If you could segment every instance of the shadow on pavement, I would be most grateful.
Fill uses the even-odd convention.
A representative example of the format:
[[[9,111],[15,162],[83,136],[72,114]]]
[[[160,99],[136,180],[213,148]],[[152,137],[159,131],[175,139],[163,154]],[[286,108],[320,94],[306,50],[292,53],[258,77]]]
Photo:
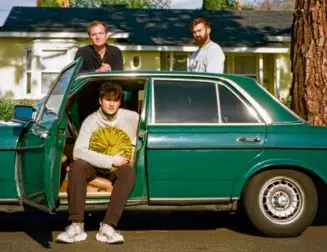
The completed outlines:
[[[125,211],[119,225],[120,230],[138,231],[139,230],[212,230],[224,228],[240,233],[252,236],[262,236],[243,215],[233,214],[225,212],[196,212],[178,211],[174,212],[134,211]],[[0,232],[24,232],[44,248],[51,248],[54,239],[53,232],[58,232],[63,231],[68,224],[68,216],[66,212],[53,215],[42,213],[24,213],[0,214]],[[102,210],[101,212],[86,213],[85,229],[88,231],[95,231],[99,229],[99,225],[105,213]],[[320,211],[313,225],[320,226],[327,225],[327,211]]]
[[[51,248],[53,239],[52,240],[53,224],[58,221],[58,216],[54,215],[50,215],[45,213],[39,212],[34,212],[30,213],[16,213],[6,214],[0,213],[0,232],[24,232],[43,247],[46,248]]]
[[[322,206],[321,206],[312,225],[313,226],[327,226],[327,204]]]

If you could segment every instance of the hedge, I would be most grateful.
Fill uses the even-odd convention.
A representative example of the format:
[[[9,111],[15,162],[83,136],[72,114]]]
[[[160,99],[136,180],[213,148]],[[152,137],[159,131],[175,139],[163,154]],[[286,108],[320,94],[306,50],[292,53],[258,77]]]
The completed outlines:
[[[14,108],[15,105],[31,105],[35,103],[36,103],[37,100],[29,99],[23,99],[15,100],[0,98],[0,120],[6,121],[10,120],[13,116]]]

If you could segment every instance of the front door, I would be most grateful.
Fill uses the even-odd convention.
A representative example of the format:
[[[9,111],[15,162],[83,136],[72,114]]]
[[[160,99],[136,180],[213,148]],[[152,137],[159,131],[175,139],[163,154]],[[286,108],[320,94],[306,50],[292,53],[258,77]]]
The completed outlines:
[[[34,122],[28,125],[21,137],[19,144],[18,163],[17,167],[18,171],[18,175],[19,189],[24,203],[48,212],[52,212],[55,208],[58,194],[61,160],[62,155],[65,142],[65,136],[66,120],[63,120],[66,100],[70,89],[78,72],[81,62],[80,58],[63,69],[44,100],[44,103],[39,110]]]
[[[255,113],[251,112],[251,108],[244,98],[242,98],[225,83],[213,81],[182,79],[178,80],[158,79],[153,82],[154,103],[152,108],[153,120],[148,126],[147,159],[149,194],[151,202],[187,201],[193,200],[198,202],[215,201],[224,199],[228,200],[231,196],[233,184],[240,170],[250,165],[249,161],[261,154],[266,135],[266,126]]]

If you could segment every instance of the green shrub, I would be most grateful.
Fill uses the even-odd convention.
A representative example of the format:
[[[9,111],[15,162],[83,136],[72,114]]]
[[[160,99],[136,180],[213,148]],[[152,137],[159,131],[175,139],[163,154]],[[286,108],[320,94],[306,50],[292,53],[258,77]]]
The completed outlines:
[[[27,99],[14,100],[6,99],[1,99],[0,97],[0,120],[9,121],[13,116],[14,110],[14,106],[17,105],[31,105],[35,103],[36,101],[37,100]]]

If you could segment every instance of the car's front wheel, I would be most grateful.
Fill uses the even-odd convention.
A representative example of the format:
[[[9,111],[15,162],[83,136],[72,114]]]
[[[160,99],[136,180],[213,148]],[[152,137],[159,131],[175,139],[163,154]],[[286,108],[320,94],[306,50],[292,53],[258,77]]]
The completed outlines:
[[[243,192],[243,198],[244,208],[250,220],[259,231],[269,236],[276,237],[292,237],[300,235],[312,222],[316,214],[318,206],[318,198],[316,188],[311,178],[300,172],[292,170],[280,170],[273,170],[265,171],[256,175],[249,180]]]

